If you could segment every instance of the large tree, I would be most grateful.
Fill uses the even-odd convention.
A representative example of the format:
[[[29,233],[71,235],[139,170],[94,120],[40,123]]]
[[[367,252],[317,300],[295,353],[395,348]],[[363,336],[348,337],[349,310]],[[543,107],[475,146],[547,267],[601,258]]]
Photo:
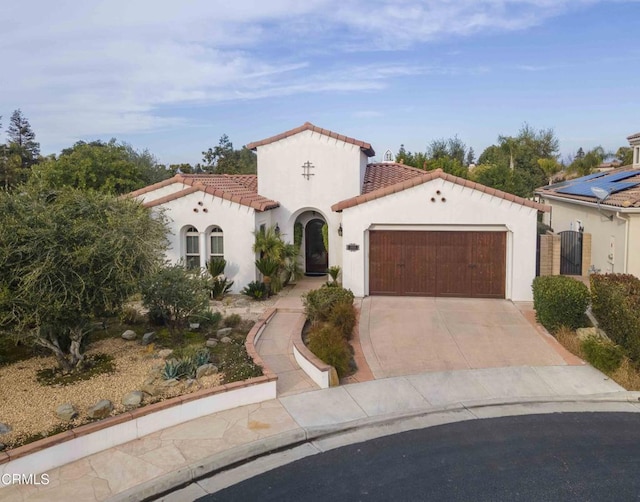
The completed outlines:
[[[39,143],[35,141],[35,135],[27,118],[23,116],[21,110],[17,109],[12,114],[9,125],[7,129],[8,143],[8,148],[20,156],[21,162],[21,167],[25,169],[29,168],[37,162],[40,154],[40,147]]]
[[[46,159],[33,169],[32,183],[52,187],[66,186],[100,191],[115,194],[123,194],[169,177],[172,173],[158,162],[148,151],[139,152],[129,145],[112,139],[108,142],[94,141],[89,143],[82,141],[62,151],[59,157],[51,157]]]
[[[26,340],[51,351],[65,371],[81,368],[85,339],[95,321],[104,315],[117,312],[132,293],[137,291],[139,282],[159,265],[166,243],[166,226],[163,220],[132,199],[120,199],[95,191],[86,192],[71,188],[41,189],[26,187],[21,191],[0,192],[0,286],[0,331],[22,340]]]
[[[609,154],[600,146],[598,146],[588,151],[581,156],[577,155],[571,164],[567,168],[568,171],[582,176],[590,174],[600,165]]]
[[[219,174],[255,174],[257,171],[257,158],[255,154],[244,147],[239,150],[234,149],[232,143],[227,135],[222,135],[217,146],[202,152],[204,165],[201,167],[205,172]]]
[[[489,186],[507,191],[523,197],[530,197],[533,193],[534,189],[547,183],[548,177],[542,165],[551,168],[552,161],[557,161],[559,149],[559,143],[552,128],[537,130],[525,123],[516,136],[500,135],[497,144],[489,146],[480,156],[478,163],[495,169],[493,174],[485,169],[478,172],[474,177],[483,177],[489,182]],[[503,168],[509,169],[511,174],[507,175]],[[548,159],[549,162],[538,163],[542,159]]]

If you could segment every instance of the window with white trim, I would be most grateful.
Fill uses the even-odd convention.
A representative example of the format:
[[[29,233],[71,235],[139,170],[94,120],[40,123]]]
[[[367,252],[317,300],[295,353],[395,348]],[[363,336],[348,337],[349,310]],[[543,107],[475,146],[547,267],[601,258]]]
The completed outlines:
[[[210,235],[210,259],[220,258],[224,258],[224,243],[223,232],[220,227],[212,227]]]
[[[200,257],[199,234],[198,230],[194,227],[189,227],[186,232],[185,237],[185,263],[187,268],[190,269],[200,268]]]

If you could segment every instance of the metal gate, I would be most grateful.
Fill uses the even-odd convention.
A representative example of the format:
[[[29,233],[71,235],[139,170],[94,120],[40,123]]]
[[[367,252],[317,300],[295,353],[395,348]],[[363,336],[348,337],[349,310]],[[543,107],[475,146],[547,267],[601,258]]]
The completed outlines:
[[[561,241],[560,274],[563,275],[582,275],[582,256],[583,236],[582,232],[574,231],[563,231],[559,233]]]

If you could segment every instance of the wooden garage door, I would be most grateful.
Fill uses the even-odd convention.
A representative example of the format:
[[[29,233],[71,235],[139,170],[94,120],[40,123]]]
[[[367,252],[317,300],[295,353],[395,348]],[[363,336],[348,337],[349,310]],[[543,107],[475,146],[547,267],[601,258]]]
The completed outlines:
[[[506,259],[506,232],[444,231],[370,231],[369,286],[371,295],[401,295],[505,298]]]

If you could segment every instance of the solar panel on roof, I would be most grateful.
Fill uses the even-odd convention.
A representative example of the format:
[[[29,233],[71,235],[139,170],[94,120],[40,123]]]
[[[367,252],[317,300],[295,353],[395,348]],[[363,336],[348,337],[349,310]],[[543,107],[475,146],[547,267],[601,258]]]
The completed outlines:
[[[631,170],[632,171],[627,171],[609,174],[602,180],[606,180],[608,182],[613,182],[621,180],[638,175],[640,173],[639,171]]]
[[[570,186],[561,188],[557,190],[558,193],[589,197],[595,197],[595,196],[591,189],[594,187],[602,188],[611,194],[615,193],[640,185],[640,181],[636,182],[609,182],[602,180],[598,180],[598,182],[583,182],[574,184]]]

